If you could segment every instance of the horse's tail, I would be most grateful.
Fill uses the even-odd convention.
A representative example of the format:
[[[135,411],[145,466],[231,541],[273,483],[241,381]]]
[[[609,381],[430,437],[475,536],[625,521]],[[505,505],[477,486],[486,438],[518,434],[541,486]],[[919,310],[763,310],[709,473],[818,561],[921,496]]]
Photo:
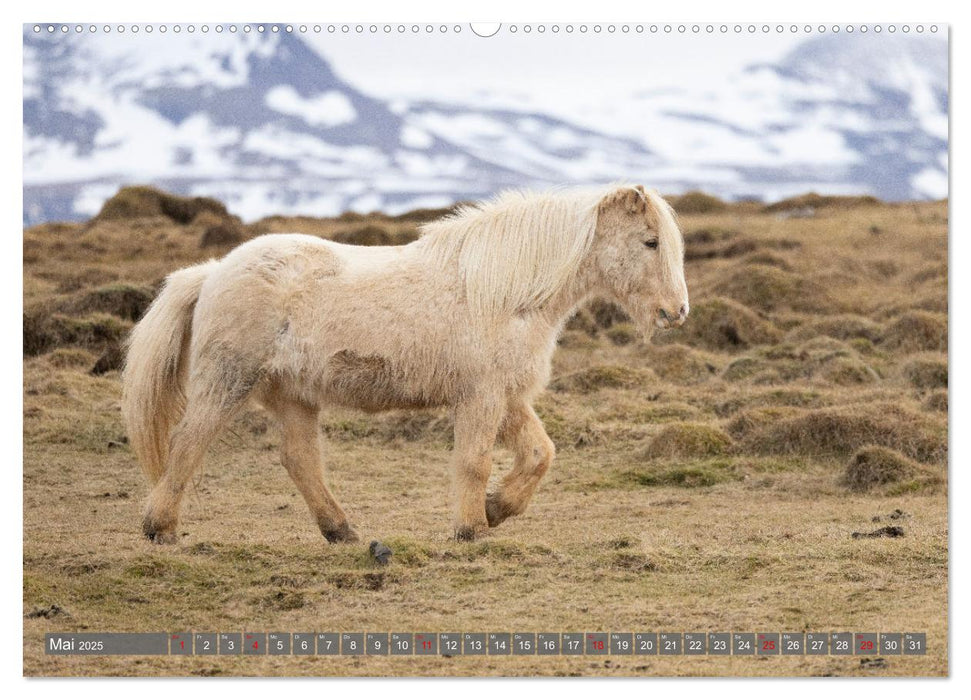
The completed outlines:
[[[184,412],[188,349],[191,338],[192,315],[203,283],[217,263],[211,261],[172,273],[166,279],[162,290],[143,317],[133,329],[127,342],[127,354],[122,379],[123,384],[122,413],[127,426],[129,442],[147,477],[154,485],[164,475],[172,427],[180,420]]]

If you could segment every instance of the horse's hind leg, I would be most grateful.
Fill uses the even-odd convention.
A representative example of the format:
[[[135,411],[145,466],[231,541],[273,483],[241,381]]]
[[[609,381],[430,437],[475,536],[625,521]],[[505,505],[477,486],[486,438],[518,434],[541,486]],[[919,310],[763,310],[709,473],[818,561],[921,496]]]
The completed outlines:
[[[318,422],[319,408],[273,394],[263,398],[263,403],[279,418],[283,435],[281,458],[283,465],[307,503],[324,537],[331,543],[343,541],[352,542],[359,539],[355,531],[350,527],[346,514],[327,488],[323,478],[320,437]]]
[[[513,469],[506,476],[497,492],[489,494],[486,500],[486,513],[490,527],[495,527],[509,517],[520,514],[524,511],[540,481],[551,465],[555,452],[554,445],[546,433],[541,422],[531,407],[524,403],[517,403],[510,407],[503,422],[499,438],[516,453]]]
[[[186,409],[182,419],[172,433],[165,473],[150,493],[143,521],[143,533],[155,543],[171,543],[175,541],[181,501],[187,484],[199,466],[210,444],[217,434],[231,419],[246,399],[256,381],[256,372],[246,375],[236,371],[228,371],[213,362],[201,361],[199,371],[193,371],[189,381]]]

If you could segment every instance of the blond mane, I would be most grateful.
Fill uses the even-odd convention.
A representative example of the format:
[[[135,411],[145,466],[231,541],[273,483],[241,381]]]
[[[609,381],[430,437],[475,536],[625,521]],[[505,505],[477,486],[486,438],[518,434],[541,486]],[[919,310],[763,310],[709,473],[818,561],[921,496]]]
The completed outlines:
[[[646,195],[657,211],[659,216],[658,233],[661,244],[660,249],[664,259],[664,263],[661,267],[661,276],[664,283],[669,284],[683,273],[684,243],[677,215],[674,209],[656,190],[646,189]]]
[[[610,188],[561,190],[538,193],[519,191],[503,192],[490,201],[462,207],[455,214],[422,227],[422,246],[442,263],[457,259],[460,275],[466,286],[466,295],[470,305],[479,317],[492,318],[535,309],[554,296],[576,273],[593,240],[597,221],[597,205]]]

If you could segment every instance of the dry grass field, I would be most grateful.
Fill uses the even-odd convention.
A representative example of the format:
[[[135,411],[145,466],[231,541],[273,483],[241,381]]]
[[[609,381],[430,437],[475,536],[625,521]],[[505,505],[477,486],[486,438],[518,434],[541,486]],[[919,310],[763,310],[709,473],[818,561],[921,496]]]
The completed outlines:
[[[529,510],[473,544],[451,541],[446,492],[450,421],[444,411],[367,415],[333,410],[323,414],[330,482],[364,542],[327,545],[278,461],[278,428],[255,406],[225,433],[185,502],[178,545],[154,546],[141,536],[140,512],[147,485],[127,446],[119,409],[119,342],[150,301],[164,275],[181,266],[225,253],[239,241],[265,232],[300,231],[348,242],[392,245],[412,240],[429,210],[398,217],[348,215],[328,220],[274,217],[245,226],[214,202],[182,200],[136,189],[116,197],[88,224],[47,224],[24,231],[24,672],[28,675],[755,675],[944,675],[948,673],[947,354],[947,202],[889,205],[866,199],[802,198],[768,207],[689,194],[675,201],[684,225],[692,313],[684,327],[643,341],[614,306],[596,302],[570,320],[555,357],[554,380],[536,407],[559,451]],[[44,633],[55,631],[867,631],[926,631],[929,654],[921,657],[221,657],[54,657],[43,654]],[[381,539],[395,551],[388,567],[372,562],[366,548],[370,539]],[[497,449],[493,479],[511,468],[511,455]]]

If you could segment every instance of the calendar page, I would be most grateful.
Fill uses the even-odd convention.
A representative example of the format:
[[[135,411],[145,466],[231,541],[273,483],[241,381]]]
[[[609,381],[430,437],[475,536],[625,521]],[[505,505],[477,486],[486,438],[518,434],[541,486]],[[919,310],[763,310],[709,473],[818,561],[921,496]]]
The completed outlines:
[[[30,23],[23,25],[23,673],[28,676],[948,676],[948,417],[949,27],[939,23],[661,23],[633,20],[596,23]]]

